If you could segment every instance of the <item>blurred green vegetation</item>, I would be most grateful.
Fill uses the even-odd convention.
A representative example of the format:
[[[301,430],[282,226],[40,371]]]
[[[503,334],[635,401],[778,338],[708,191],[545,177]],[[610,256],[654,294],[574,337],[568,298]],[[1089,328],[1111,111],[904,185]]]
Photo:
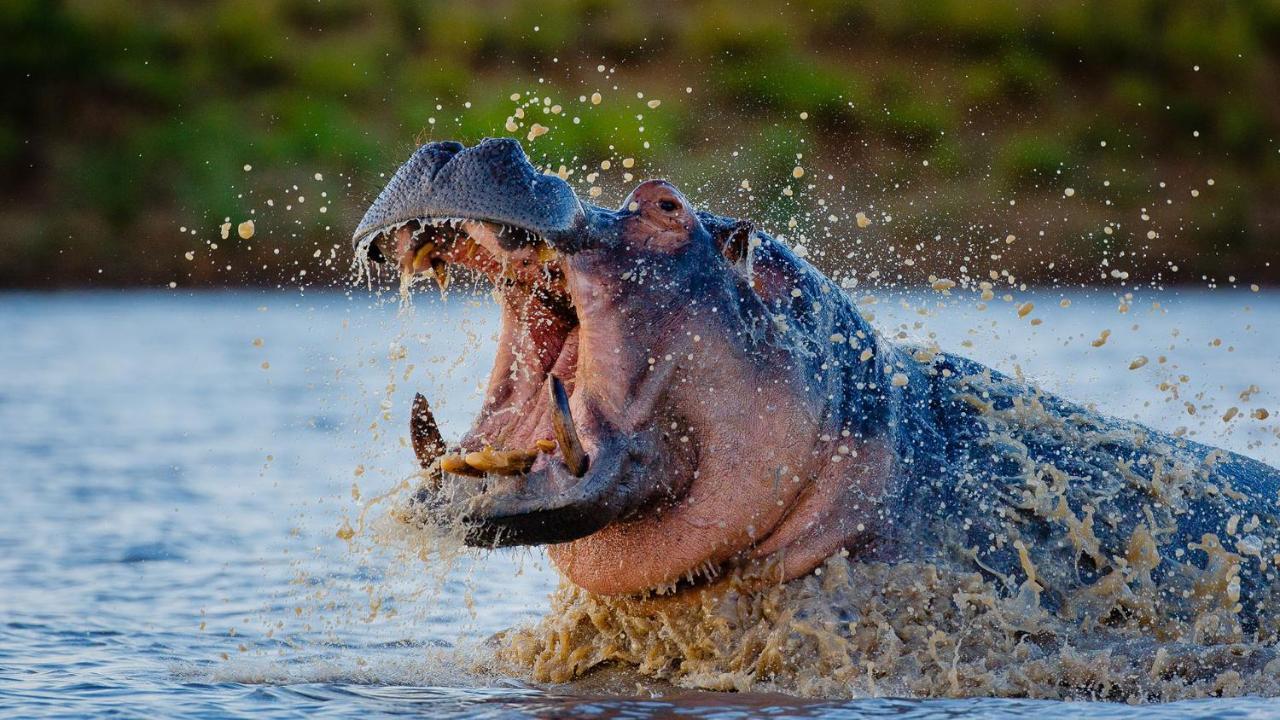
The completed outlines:
[[[525,134],[533,121],[553,127],[546,137],[526,146],[537,161],[576,168],[608,158],[639,157],[638,175],[660,170],[738,209],[784,224],[804,201],[774,194],[732,195],[747,174],[755,185],[785,186],[798,152],[860,201],[897,209],[897,232],[925,237],[983,229],[1053,227],[1059,265],[1096,273],[1099,222],[1133,222],[1144,211],[1165,223],[1151,255],[1181,258],[1186,277],[1231,272],[1280,280],[1280,3],[1273,0],[1057,0],[671,1],[571,0],[445,2],[404,0],[8,0],[0,5],[0,195],[0,286],[271,283],[292,280],[305,267],[316,281],[334,280],[345,268],[344,241],[367,201],[418,140]],[[209,248],[225,218],[237,223],[252,212],[260,230],[252,243],[230,239],[216,256]],[[1061,201],[1067,185],[1088,188],[1069,214]],[[514,134],[503,128],[520,105],[529,113]],[[561,114],[527,103],[531,95],[565,106]],[[1198,207],[1184,201],[1191,186],[1205,193]],[[578,100],[598,90],[605,98],[599,106]],[[204,252],[199,264],[183,258],[191,248]],[[1029,265],[1018,274],[1033,278],[1044,269]]]

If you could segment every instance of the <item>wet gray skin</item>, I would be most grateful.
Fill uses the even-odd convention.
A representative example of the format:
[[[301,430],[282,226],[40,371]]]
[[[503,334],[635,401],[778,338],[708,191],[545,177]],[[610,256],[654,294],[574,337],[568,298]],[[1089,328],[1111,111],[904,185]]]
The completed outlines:
[[[454,142],[425,145],[398,171],[354,233],[357,252],[440,278],[460,265],[491,279],[500,290],[504,329],[484,405],[471,430],[452,447],[438,434],[426,400],[419,397],[410,427],[425,477],[416,501],[424,516],[460,518],[473,545],[545,544],[561,573],[591,591],[613,594],[698,583],[743,566],[771,566],[778,581],[800,576],[839,550],[883,561],[932,559],[971,568],[1055,611],[1112,622],[1121,613],[1156,612],[1197,617],[1219,605],[1247,632],[1276,634],[1277,624],[1265,611],[1275,580],[1280,472],[1253,460],[1103,416],[947,352],[896,347],[880,336],[836,285],[753,223],[700,211],[664,180],[644,182],[614,211],[580,201],[561,178],[537,173],[514,140],[488,140],[468,149]],[[1081,599],[1104,578],[1151,602],[1097,606]]]

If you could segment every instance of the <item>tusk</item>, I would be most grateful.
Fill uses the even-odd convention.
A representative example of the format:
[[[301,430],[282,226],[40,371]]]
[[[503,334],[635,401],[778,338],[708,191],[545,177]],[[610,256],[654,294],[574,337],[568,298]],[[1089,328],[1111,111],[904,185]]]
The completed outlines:
[[[588,465],[588,457],[582,447],[570,411],[568,395],[561,380],[552,373],[549,377],[548,387],[549,405],[553,432],[562,452],[566,466],[576,476],[580,477],[586,472]]]
[[[410,433],[412,445],[420,466],[425,469],[429,468],[444,452],[446,447],[435,419],[430,409],[427,399],[421,394],[416,394],[412,407],[410,423]]]

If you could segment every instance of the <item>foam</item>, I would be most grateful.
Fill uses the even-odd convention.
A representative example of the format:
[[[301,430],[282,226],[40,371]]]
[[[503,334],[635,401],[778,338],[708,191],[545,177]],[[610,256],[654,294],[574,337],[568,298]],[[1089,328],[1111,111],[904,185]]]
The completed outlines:
[[[924,563],[864,563],[833,556],[816,573],[786,584],[761,589],[737,576],[681,596],[637,599],[599,597],[564,583],[553,597],[550,613],[540,623],[506,633],[499,657],[511,670],[539,683],[569,683],[611,663],[631,666],[644,676],[695,689],[785,693],[819,698],[976,696],[1161,701],[1219,695],[1280,694],[1280,665],[1274,644],[1213,641],[1212,633],[1160,642],[1139,622],[1092,628],[1049,613],[1025,593],[1009,594],[981,574]]]

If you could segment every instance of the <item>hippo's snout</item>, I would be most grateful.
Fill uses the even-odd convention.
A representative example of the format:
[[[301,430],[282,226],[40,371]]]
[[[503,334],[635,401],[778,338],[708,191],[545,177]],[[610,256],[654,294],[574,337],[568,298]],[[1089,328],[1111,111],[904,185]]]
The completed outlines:
[[[458,142],[440,142],[423,145],[400,167],[361,220],[353,236],[353,243],[358,255],[363,253],[376,260],[383,254],[374,243],[390,230],[413,221],[472,220],[513,227],[544,238],[566,233],[584,216],[584,210],[569,185],[559,177],[540,173],[529,161],[519,143],[510,139],[490,138],[468,149]]]

